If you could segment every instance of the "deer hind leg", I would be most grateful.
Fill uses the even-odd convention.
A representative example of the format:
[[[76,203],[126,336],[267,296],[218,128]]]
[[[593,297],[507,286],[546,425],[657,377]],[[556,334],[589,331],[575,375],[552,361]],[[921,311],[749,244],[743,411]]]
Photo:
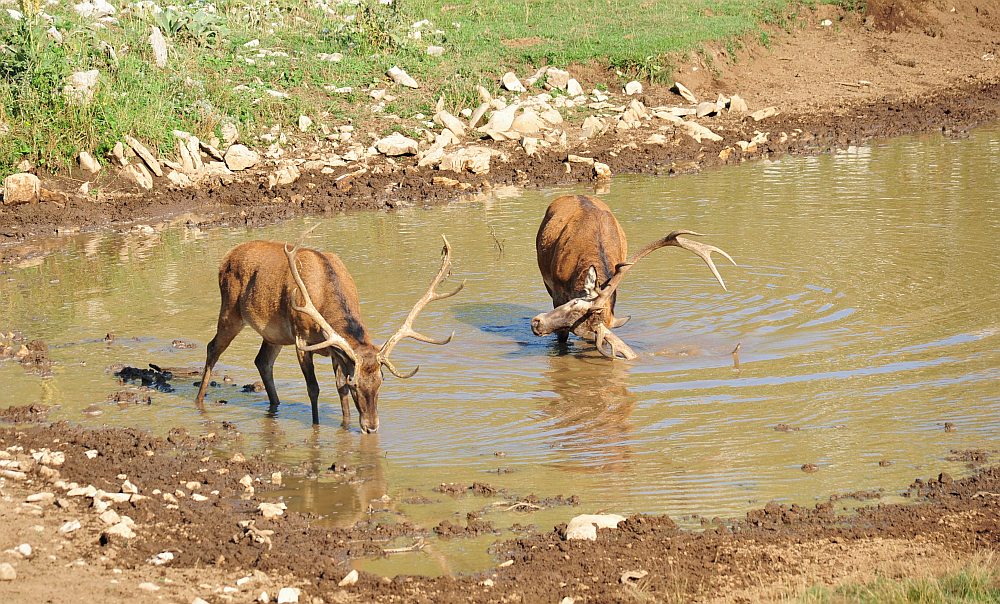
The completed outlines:
[[[254,361],[263,382],[270,404],[270,412],[275,413],[280,403],[273,378],[273,365],[282,347],[281,345],[271,344],[265,341],[261,345],[260,349]]]
[[[315,372],[315,368],[313,360],[313,352],[303,351],[297,348],[296,350],[300,367],[306,382],[307,391],[311,404],[313,424],[319,424],[318,403],[319,387]]]
[[[227,315],[220,315],[216,334],[207,346],[207,356],[200,386],[196,398],[196,403],[202,407],[207,387],[210,381],[213,368],[222,354],[244,327],[242,319],[237,316]]]
[[[349,394],[350,390],[347,381],[346,371],[342,364],[334,357],[333,364],[335,370],[338,395],[339,395],[342,409],[342,427],[349,428],[351,416]]]

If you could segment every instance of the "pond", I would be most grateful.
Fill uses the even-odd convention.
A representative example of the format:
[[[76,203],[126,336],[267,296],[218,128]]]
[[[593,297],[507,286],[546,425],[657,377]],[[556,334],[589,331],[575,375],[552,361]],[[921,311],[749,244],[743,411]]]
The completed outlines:
[[[658,513],[693,526],[696,517],[734,516],[772,500],[809,504],[833,493],[879,489],[890,502],[917,476],[964,470],[951,451],[1000,447],[1000,265],[995,258],[1000,232],[1000,129],[992,126],[961,140],[936,136],[900,139],[816,157],[789,157],[676,178],[618,176],[600,196],[613,208],[634,250],[676,228],[694,229],[731,254],[739,266],[718,263],[730,291],[724,291],[697,257],[674,247],[655,252],[630,272],[619,292],[617,312],[633,319],[616,333],[639,354],[638,360],[611,362],[572,338],[569,355],[530,331],[529,318],[551,307],[534,259],[534,236],[547,204],[561,193],[594,193],[588,186],[534,190],[505,189],[443,207],[298,220],[260,229],[173,227],[120,234],[85,234],[61,240],[57,252],[0,272],[0,327],[47,341],[55,365],[50,377],[27,373],[15,362],[0,363],[1,404],[41,403],[58,406],[50,417],[87,424],[140,426],[161,434],[180,426],[198,435],[233,424],[240,436],[220,439],[220,452],[239,450],[303,467],[279,492],[291,509],[316,512],[331,524],[348,525],[368,515],[432,528],[445,519],[464,526],[466,512],[479,511],[506,537],[514,523],[546,530],[580,512]],[[265,393],[243,392],[240,386],[259,380],[253,364],[260,338],[247,328],[221,357],[203,415],[193,405],[196,377],[175,377],[173,393],[151,392],[151,405],[110,403],[112,393],[136,388],[117,384],[108,367],[114,364],[200,369],[218,314],[217,266],[228,248],[252,238],[292,240],[318,222],[307,244],[339,254],[356,279],[367,326],[378,344],[396,330],[439,266],[442,233],[453,245],[454,281],[468,280],[459,296],[427,306],[415,326],[434,338],[455,331],[455,340],[443,348],[406,340],[393,353],[397,368],[422,367],[412,380],[387,376],[380,395],[378,435],[361,435],[355,411],[350,429],[343,430],[330,363],[319,363],[322,423],[314,429],[305,388],[292,349],[280,354],[274,371],[283,406],[270,417]],[[475,539],[434,539],[428,550],[358,564],[379,573],[447,573],[482,569],[491,564],[492,533]],[[500,491],[489,497],[440,493],[438,484],[480,482]],[[578,498],[575,508],[550,501],[541,511],[512,506],[528,496]],[[335,461],[350,471],[329,471]],[[732,352],[740,344],[738,368]]]

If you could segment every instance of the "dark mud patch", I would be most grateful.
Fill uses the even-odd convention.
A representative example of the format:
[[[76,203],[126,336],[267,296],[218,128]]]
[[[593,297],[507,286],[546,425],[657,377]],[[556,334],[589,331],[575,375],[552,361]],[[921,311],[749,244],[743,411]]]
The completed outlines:
[[[130,383],[136,383],[145,388],[167,393],[174,392],[174,387],[169,383],[174,377],[172,372],[163,369],[150,363],[148,368],[139,368],[126,366],[114,371],[113,375],[123,384]]]
[[[482,519],[478,513],[471,512],[466,515],[466,522],[465,526],[453,523],[446,519],[441,521],[433,530],[439,537],[447,539],[454,538],[473,537],[485,534],[499,534],[499,531],[495,528],[491,522]]]

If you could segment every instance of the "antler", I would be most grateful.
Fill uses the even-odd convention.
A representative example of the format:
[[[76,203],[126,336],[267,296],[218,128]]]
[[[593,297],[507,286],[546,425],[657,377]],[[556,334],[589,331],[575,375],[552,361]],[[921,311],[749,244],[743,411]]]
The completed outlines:
[[[724,251],[717,247],[711,245],[699,243],[678,236],[683,235],[704,236],[699,233],[686,230],[678,230],[670,233],[666,236],[649,244],[627,261],[615,267],[615,273],[601,289],[597,298],[594,302],[595,307],[601,306],[616,290],[629,270],[640,260],[655,250],[668,246],[674,246],[689,250],[701,258],[709,267],[724,290],[728,290],[711,257],[711,252],[718,252],[736,266],[735,261]]]
[[[441,340],[435,340],[419,333],[412,329],[412,323],[424,307],[430,302],[447,298],[453,296],[463,289],[465,284],[464,280],[453,292],[442,294],[438,293],[434,290],[450,272],[451,264],[451,248],[445,236],[441,235],[444,242],[442,253],[443,257],[441,267],[425,294],[419,299],[408,315],[402,326],[383,345],[378,354],[378,360],[389,369],[392,374],[401,378],[409,378],[416,374],[419,369],[419,364],[414,370],[407,374],[400,374],[389,360],[389,356],[397,343],[404,338],[409,337],[422,342],[438,345],[448,344],[454,336],[454,332],[445,339]]]
[[[322,343],[307,345],[300,337],[296,337],[296,346],[301,350],[309,352],[333,346],[341,350],[357,367],[357,358],[350,344],[341,336],[335,330],[322,315],[315,306],[301,277],[297,266],[296,255],[301,247],[302,239],[316,227],[314,226],[303,233],[296,245],[290,249],[286,242],[284,249],[292,275],[297,287],[293,293],[292,308],[297,311],[305,313],[319,325],[326,339]],[[301,306],[297,305],[295,301],[297,291],[301,292],[305,303]]]
[[[637,358],[636,353],[605,325],[600,323],[595,334],[595,341],[597,349],[603,356],[613,359],[618,358],[619,353],[624,360],[631,360]],[[610,350],[610,354],[604,351],[604,343],[607,343]]]

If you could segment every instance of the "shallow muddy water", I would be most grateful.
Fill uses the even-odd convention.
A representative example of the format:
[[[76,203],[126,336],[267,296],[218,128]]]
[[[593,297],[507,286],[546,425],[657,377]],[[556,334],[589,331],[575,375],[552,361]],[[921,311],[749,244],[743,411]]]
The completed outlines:
[[[591,193],[584,188],[497,192],[494,196],[442,207],[308,219],[256,230],[170,228],[151,233],[83,235],[63,241],[55,253],[0,272],[0,327],[45,340],[56,363],[49,378],[27,373],[12,360],[0,365],[1,402],[59,404],[52,417],[90,424],[137,425],[164,434],[173,427],[221,434],[219,447],[302,465],[309,475],[287,478],[280,494],[292,509],[317,512],[336,525],[348,525],[370,513],[434,528],[443,518],[464,526],[466,512],[479,511],[506,536],[513,522],[546,529],[580,512],[661,513],[690,524],[692,516],[732,516],[773,499],[806,504],[833,493],[882,488],[890,501],[916,476],[963,467],[947,458],[952,450],[1000,447],[1000,265],[995,258],[1000,225],[1000,128],[976,130],[969,139],[909,138],[817,157],[783,159],[677,178],[617,177],[602,197],[614,208],[634,250],[676,228],[710,233],[703,240],[727,250],[740,266],[718,264],[730,290],[723,291],[697,257],[675,248],[657,251],[632,271],[619,292],[618,313],[634,318],[617,333],[641,355],[633,362],[610,362],[577,340],[566,355],[530,332],[529,317],[551,307],[534,260],[534,234],[548,202],[560,193]],[[454,342],[441,348],[405,340],[393,355],[398,368],[422,367],[410,381],[387,377],[380,396],[380,433],[362,437],[355,412],[350,430],[343,430],[329,363],[319,364],[322,425],[313,429],[305,389],[292,350],[285,350],[276,363],[277,388],[284,402],[275,417],[267,417],[267,396],[239,389],[259,379],[252,364],[260,339],[248,328],[226,352],[216,369],[205,415],[193,405],[195,376],[174,378],[174,393],[151,392],[152,404],[120,405],[107,399],[121,387],[105,368],[114,363],[200,369],[218,312],[217,265],[229,247],[252,238],[292,239],[318,221],[309,244],[339,253],[357,281],[367,325],[378,343],[395,330],[438,268],[442,232],[454,247],[454,280],[468,280],[461,295],[426,307],[415,327],[433,337],[456,331]],[[440,573],[480,569],[491,563],[489,534],[475,539],[432,539],[429,550],[362,563],[372,571]],[[531,493],[541,498],[577,495],[581,504],[528,512],[506,509]],[[440,483],[475,483],[506,490],[492,496],[443,494],[434,490]],[[730,352],[740,343],[738,370]],[[193,343],[195,348],[176,348],[173,340]],[[328,471],[334,461],[348,471]]]

